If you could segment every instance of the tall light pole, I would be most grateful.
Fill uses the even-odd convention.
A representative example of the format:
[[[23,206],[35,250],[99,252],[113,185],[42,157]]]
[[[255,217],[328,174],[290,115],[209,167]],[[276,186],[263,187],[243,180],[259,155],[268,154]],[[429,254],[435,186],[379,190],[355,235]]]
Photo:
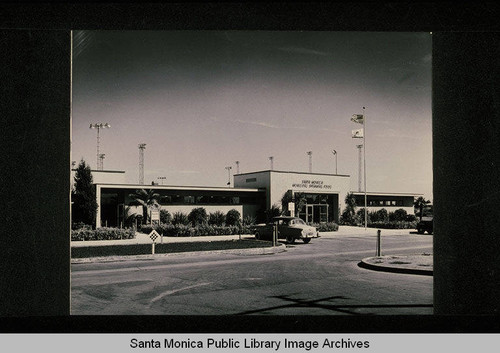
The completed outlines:
[[[335,157],[335,174],[338,174],[337,169],[337,152],[336,150],[332,150],[332,152]]]
[[[142,143],[138,145],[139,151],[139,184],[144,184],[144,152],[146,145],[145,143]]]
[[[241,162],[237,161],[235,162],[237,170],[237,174],[239,174],[240,173],[239,164]]]
[[[363,145],[361,144],[360,144],[356,146],[358,149],[358,191],[361,192],[362,190],[361,184],[362,178],[362,149]]]
[[[308,151],[307,154],[308,156],[309,154],[309,173],[312,173],[312,151]]]
[[[92,124],[92,122],[89,127],[91,129],[97,129],[97,162],[97,168],[95,169],[99,170],[99,164],[100,154],[99,150],[100,140],[100,129],[110,128],[111,126],[110,124],[106,123],[96,123]]]
[[[273,163],[274,157],[272,156],[269,157],[270,163],[270,170],[273,170]]]
[[[225,169],[228,170],[228,180],[227,185],[230,185],[230,170],[233,168],[230,166],[226,166]]]
[[[100,163],[100,167],[99,165],[100,169],[98,170],[102,170],[104,169],[103,165],[104,157],[105,159],[105,154],[101,154],[99,155]]]
[[[355,138],[363,138],[364,144],[363,152],[364,168],[364,191],[365,225],[365,231],[367,228],[367,198],[366,175],[366,124],[365,107],[363,107],[363,114],[352,114],[351,121],[364,125],[362,129],[354,131],[352,137]]]

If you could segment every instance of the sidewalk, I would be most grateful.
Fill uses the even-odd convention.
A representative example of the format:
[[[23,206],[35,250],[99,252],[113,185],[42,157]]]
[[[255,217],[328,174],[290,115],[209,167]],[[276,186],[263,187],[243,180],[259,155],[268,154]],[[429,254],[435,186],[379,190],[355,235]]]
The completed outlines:
[[[151,244],[152,242],[148,234],[136,232],[136,239],[110,240],[84,241],[71,241],[71,247],[92,246],[117,245],[144,244]],[[340,226],[338,231],[326,232],[321,232],[319,237],[331,238],[347,236],[377,236],[377,228],[368,228],[348,226]],[[156,239],[156,243],[162,243],[195,242],[234,240],[240,239],[239,235],[218,235],[216,236],[175,237],[165,237]],[[401,229],[381,229],[381,236],[388,235],[410,235],[410,232],[416,232],[415,230]],[[254,238],[254,234],[241,234],[241,239],[249,238]]]

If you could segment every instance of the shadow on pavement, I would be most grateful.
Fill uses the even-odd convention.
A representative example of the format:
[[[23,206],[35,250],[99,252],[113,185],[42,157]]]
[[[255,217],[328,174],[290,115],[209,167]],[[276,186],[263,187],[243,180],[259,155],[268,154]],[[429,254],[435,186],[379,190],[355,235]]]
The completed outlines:
[[[304,307],[317,308],[348,314],[361,316],[376,315],[372,313],[361,313],[353,311],[352,309],[369,309],[392,308],[432,308],[434,304],[384,304],[347,305],[321,304],[319,303],[335,299],[350,299],[343,296],[335,296],[312,300],[308,300],[293,298],[283,295],[280,296],[273,296],[270,298],[277,298],[289,303],[286,304],[238,313],[234,315],[245,315],[256,314],[272,310],[297,307],[304,308]]]

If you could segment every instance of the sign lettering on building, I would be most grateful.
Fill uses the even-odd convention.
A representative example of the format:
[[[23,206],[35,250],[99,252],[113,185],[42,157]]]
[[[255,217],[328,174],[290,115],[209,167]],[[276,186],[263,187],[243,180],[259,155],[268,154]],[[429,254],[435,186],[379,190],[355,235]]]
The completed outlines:
[[[319,189],[332,189],[331,185],[324,184],[324,182],[320,180],[302,180],[301,183],[294,183],[292,184],[292,188],[300,188]]]

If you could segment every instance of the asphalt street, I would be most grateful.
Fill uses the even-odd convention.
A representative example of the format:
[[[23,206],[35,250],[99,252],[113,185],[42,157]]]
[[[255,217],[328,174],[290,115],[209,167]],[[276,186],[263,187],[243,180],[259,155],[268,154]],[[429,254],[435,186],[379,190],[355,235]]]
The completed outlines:
[[[378,272],[358,267],[361,258],[375,255],[376,241],[374,236],[354,235],[338,238],[319,238],[306,245],[301,242],[287,246],[287,251],[270,255],[200,254],[195,255],[164,257],[131,261],[127,260],[104,263],[73,264],[71,286],[71,314],[76,315],[263,315],[417,315],[432,314],[432,276]],[[406,235],[386,235],[382,241],[382,255],[396,255],[432,253],[432,236]]]

